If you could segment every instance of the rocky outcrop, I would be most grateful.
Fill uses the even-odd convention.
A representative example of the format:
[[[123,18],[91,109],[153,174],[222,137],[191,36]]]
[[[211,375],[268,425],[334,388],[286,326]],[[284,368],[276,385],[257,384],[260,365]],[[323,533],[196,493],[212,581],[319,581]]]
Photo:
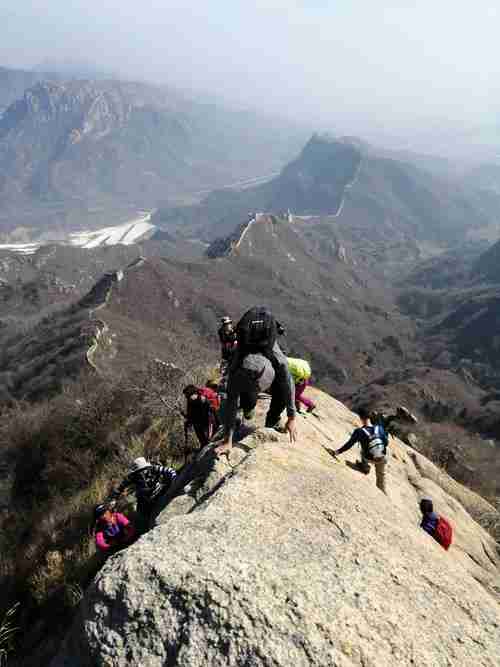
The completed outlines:
[[[230,460],[216,460],[206,452],[181,481],[182,486],[191,481],[160,515],[159,525],[126,551],[110,558],[85,595],[72,630],[53,667],[138,666],[319,666],[496,666],[500,652],[499,562],[494,541],[470,516],[493,510],[483,499],[455,483],[412,449],[393,439],[388,476],[389,498],[376,489],[372,474],[365,477],[347,465],[355,459],[355,452],[336,462],[323,447],[341,444],[356,424],[356,417],[334,399],[316,392],[319,417],[308,415],[301,419],[299,443],[292,446],[274,431],[260,429],[246,438],[233,450]],[[418,527],[418,499],[425,494],[433,497],[438,510],[450,518],[455,527],[455,543],[447,553]]]

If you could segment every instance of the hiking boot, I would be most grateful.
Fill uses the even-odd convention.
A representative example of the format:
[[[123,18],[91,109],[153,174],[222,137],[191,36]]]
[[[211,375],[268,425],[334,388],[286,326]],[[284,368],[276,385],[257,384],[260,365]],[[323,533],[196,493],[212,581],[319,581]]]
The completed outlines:
[[[254,419],[255,415],[255,409],[250,409],[252,410],[243,411],[244,418],[247,420],[251,420]]]

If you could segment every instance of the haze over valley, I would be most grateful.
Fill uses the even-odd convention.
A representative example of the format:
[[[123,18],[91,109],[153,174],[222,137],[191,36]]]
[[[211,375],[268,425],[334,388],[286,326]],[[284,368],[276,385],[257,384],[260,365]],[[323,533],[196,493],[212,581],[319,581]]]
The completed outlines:
[[[17,3],[7,0],[0,9],[0,287],[0,586],[0,662],[13,667],[113,665],[308,665],[492,665],[500,650],[500,177],[499,8],[484,0],[468,8],[455,3],[335,2],[174,3],[85,2]],[[311,363],[317,411],[298,415],[299,443],[291,446],[283,434],[262,426],[264,398],[240,429],[231,458],[198,451],[184,428],[184,385],[209,383],[224,397],[218,330],[223,315],[237,319],[256,304],[266,304],[287,332],[278,340],[286,355]],[[138,456],[174,467],[180,476],[157,526],[123,552],[101,561],[94,547],[92,508],[105,500]],[[387,415],[404,406],[414,417],[391,430],[388,498],[354,464],[330,457],[357,419],[351,412],[367,406]],[[439,553],[418,527],[418,501],[430,494],[454,523],[456,537],[451,551]],[[349,610],[377,609],[377,624],[364,628],[334,601],[343,600]],[[381,589],[405,620],[393,642],[392,607],[388,610]],[[439,617],[439,647],[426,619]],[[137,514],[129,497],[119,508],[134,519]],[[342,624],[342,642],[327,623]]]

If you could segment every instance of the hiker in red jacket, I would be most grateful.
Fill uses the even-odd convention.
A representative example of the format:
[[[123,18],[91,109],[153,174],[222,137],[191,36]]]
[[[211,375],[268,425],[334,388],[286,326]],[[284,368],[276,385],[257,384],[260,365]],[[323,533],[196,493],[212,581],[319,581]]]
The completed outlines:
[[[94,510],[95,528],[95,540],[97,549],[102,553],[107,554],[111,554],[131,544],[135,537],[136,531],[128,519],[121,513],[112,511],[106,504],[98,504]]]
[[[197,387],[194,385],[189,385],[184,388],[183,393],[187,402],[184,427],[186,441],[191,427],[193,428],[200,444],[201,448],[205,447],[210,441],[218,429],[219,425],[218,411],[220,407],[220,400],[218,394],[212,389],[208,387]]]

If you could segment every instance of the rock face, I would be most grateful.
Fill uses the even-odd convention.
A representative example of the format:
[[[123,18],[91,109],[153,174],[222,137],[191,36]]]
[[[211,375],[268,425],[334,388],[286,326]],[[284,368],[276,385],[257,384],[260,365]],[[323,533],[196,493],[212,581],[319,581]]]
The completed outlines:
[[[412,449],[392,439],[388,480],[389,498],[376,489],[373,474],[363,476],[345,463],[355,460],[355,449],[337,463],[322,446],[340,445],[356,424],[356,417],[335,400],[316,391],[319,418],[311,415],[301,418],[299,442],[292,447],[285,437],[261,428],[234,448],[229,465],[206,454],[181,483],[195,476],[187,492],[176,497],[159,517],[159,525],[130,548],[108,560],[85,596],[71,632],[53,667],[138,666],[321,666],[497,666],[500,647],[499,563],[494,541],[470,516],[493,511],[489,504],[450,479]],[[418,499],[424,495],[432,495],[437,510],[450,518],[455,527],[455,543],[447,553],[418,527]]]

